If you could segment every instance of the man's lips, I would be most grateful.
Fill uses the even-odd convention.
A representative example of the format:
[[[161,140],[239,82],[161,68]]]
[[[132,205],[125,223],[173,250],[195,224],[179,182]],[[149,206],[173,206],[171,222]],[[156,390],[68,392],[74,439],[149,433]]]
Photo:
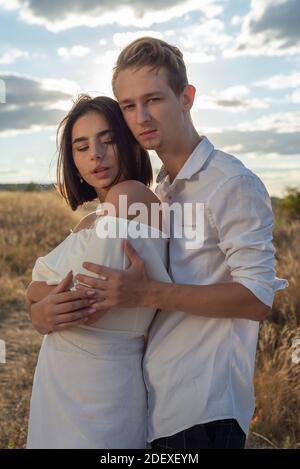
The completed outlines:
[[[157,131],[156,129],[151,129],[147,130],[141,133],[140,136],[146,136],[151,135]]]

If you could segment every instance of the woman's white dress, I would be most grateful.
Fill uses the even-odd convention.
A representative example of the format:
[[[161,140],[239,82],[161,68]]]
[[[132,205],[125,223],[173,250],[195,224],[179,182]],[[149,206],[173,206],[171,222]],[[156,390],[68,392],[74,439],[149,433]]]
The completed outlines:
[[[44,336],[35,372],[31,400],[27,448],[146,448],[147,410],[147,399],[142,370],[142,360],[145,342],[144,337],[155,314],[155,310],[144,308],[112,309],[99,320],[91,326],[79,326]],[[125,269],[129,263],[123,249],[122,240],[126,237],[146,263],[147,272],[151,278],[165,282],[171,282],[166,269],[168,250],[168,241],[160,231],[149,226],[120,218],[106,216],[98,219],[94,227],[70,234],[62,243],[44,257],[37,259],[33,272],[32,280],[45,281],[49,284],[56,284],[72,269],[74,275],[79,272],[94,276],[90,271],[86,271],[82,266],[82,262],[88,261],[118,269]]]

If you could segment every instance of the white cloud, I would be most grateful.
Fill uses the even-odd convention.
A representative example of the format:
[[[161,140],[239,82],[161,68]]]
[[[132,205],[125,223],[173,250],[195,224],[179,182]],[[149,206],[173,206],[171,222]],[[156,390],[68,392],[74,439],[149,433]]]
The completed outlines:
[[[27,158],[25,158],[25,163],[29,165],[33,165],[38,163],[38,161],[33,158],[29,157]]]
[[[0,7],[1,7],[8,10],[14,10],[18,8],[19,6],[19,1],[17,0],[0,0]]]
[[[148,37],[154,37],[159,39],[163,39],[163,35],[161,32],[153,30],[140,30],[142,31],[131,32],[119,33],[119,32],[114,34],[112,39],[114,44],[118,47],[121,48],[125,47],[127,45],[131,42],[139,38],[147,36]]]
[[[211,62],[215,60],[215,56],[214,55],[199,51],[199,52],[182,51],[185,63],[206,63]]]
[[[228,153],[232,154],[236,153],[240,153],[243,152],[243,145],[241,144],[234,144],[234,143],[231,145],[229,145],[222,147],[222,150]]]
[[[120,51],[117,49],[108,49],[103,53],[99,53],[95,60],[95,63],[98,64],[104,64],[112,68],[116,62],[118,56]],[[110,73],[111,75],[111,71],[110,69]]]
[[[235,15],[231,18],[231,23],[233,26],[240,25],[242,23],[243,19],[241,16]]]
[[[15,48],[14,48],[4,52],[2,56],[0,56],[0,63],[1,65],[5,65],[14,63],[17,59],[21,58],[25,58],[29,57],[29,55],[27,51],[25,51]]]
[[[239,99],[247,95],[249,95],[250,91],[248,87],[245,85],[237,85],[224,89],[222,92],[222,97],[225,99]]]
[[[295,91],[289,96],[288,95],[288,99],[292,102],[297,104],[300,103],[300,87]]]
[[[230,87],[220,91],[213,91],[210,95],[196,96],[194,107],[196,110],[209,109],[211,110],[216,109],[222,109],[231,112],[240,112],[247,111],[251,109],[260,109],[267,108],[269,105],[267,98],[261,99],[248,97],[250,91],[248,87],[244,85],[238,85],[236,86]]]
[[[87,3],[85,0],[54,2],[51,0],[43,0],[43,2],[39,2],[35,0],[15,0],[9,4],[11,9],[18,9],[20,19],[28,23],[42,25],[51,31],[56,32],[80,26],[96,27],[101,25],[117,23],[122,26],[135,26],[139,28],[147,28],[156,23],[162,23],[167,22],[174,18],[182,17],[192,11],[200,11],[208,18],[212,18],[223,12],[223,7],[215,0],[194,0],[165,0],[162,2],[159,0],[124,0],[120,3],[107,0],[91,0]],[[1,0],[1,4],[5,7],[5,2]]]
[[[247,55],[254,56],[264,55],[269,56],[279,56],[296,55],[300,53],[300,15],[299,0],[252,0],[250,12],[243,18],[240,35],[232,46],[223,52],[225,57],[234,57]]]
[[[295,72],[288,74],[281,74],[275,75],[265,80],[257,81],[259,82],[254,82],[253,85],[259,87],[265,87],[269,88],[273,90],[278,90],[288,88],[299,87],[300,85],[300,72]]]
[[[77,57],[81,57],[85,56],[90,53],[90,48],[80,45],[75,45],[70,48],[60,47],[57,51],[58,55],[64,58]]]
[[[56,126],[65,114],[65,110],[69,109],[72,104],[72,99],[80,90],[76,83],[69,80],[45,79],[35,78],[8,72],[4,73],[0,72],[0,79],[3,79],[6,85],[6,104],[1,105],[0,122],[0,132],[1,136],[11,136],[26,132],[37,132],[47,127]]]
[[[197,21],[197,22],[188,26],[178,30],[177,33],[179,38],[178,41],[184,48],[190,49],[193,51],[201,51],[210,50],[213,46],[224,47],[232,40],[224,31],[224,22],[216,18],[209,19],[205,16],[201,22]]]
[[[263,116],[256,120],[252,122],[241,123],[237,125],[237,130],[245,131],[250,132],[259,130],[260,131],[274,130],[277,133],[282,133],[291,134],[300,132],[300,111],[291,111],[287,112],[275,113]]]

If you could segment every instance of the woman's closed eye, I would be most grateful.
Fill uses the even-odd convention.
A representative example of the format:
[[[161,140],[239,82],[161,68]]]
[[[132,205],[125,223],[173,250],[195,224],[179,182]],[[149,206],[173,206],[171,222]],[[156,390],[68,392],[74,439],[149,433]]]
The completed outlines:
[[[90,147],[86,145],[78,148],[76,148],[76,151],[82,152],[88,150],[89,148]],[[103,145],[111,145],[115,144],[115,140],[110,140],[103,142],[104,141],[99,142]]]
[[[90,147],[87,146],[83,146],[85,147],[76,148],[77,151],[85,151]]]

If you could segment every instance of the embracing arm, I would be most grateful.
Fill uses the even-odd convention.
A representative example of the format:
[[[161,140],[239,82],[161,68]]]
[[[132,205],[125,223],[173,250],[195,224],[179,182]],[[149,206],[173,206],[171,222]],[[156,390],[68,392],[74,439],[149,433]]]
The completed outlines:
[[[124,307],[142,306],[165,310],[175,310],[206,317],[223,318],[240,318],[258,321],[264,319],[270,310],[275,291],[285,287],[285,281],[275,278],[275,260],[272,239],[273,216],[268,195],[262,184],[255,177],[246,175],[230,181],[210,200],[210,206],[219,235],[218,246],[224,255],[224,261],[231,274],[232,282],[202,285],[170,284],[153,281],[146,276],[146,267],[129,243],[125,243],[127,254],[131,263],[126,271],[117,271],[89,263],[83,267],[107,279],[94,279],[79,274],[78,279],[98,291],[99,302],[93,305],[98,308],[119,306]]]
[[[259,300],[252,292],[242,285],[238,283],[229,283],[209,285],[166,284],[157,282],[150,282],[145,293],[145,305],[149,307],[155,307],[164,310],[170,310],[183,311],[187,313],[201,316],[217,318],[234,318],[249,319],[257,321],[263,320],[270,311],[271,308]]]
[[[270,311],[270,307],[261,301],[248,289],[239,283],[229,283],[206,285],[193,285],[157,282],[149,279],[146,273],[146,267],[131,245],[125,242],[125,251],[131,263],[128,269],[124,271],[118,271],[90,263],[84,263],[85,268],[102,276],[108,280],[96,279],[82,275],[78,275],[79,279],[98,292],[98,301],[93,305],[99,312],[103,308],[110,308],[118,306],[127,307],[134,307],[139,306],[154,309],[181,311],[200,316],[218,318],[238,318],[258,321],[263,320]],[[85,290],[84,286],[78,286],[77,290]]]
[[[49,285],[45,282],[43,281],[32,281],[29,285],[26,291],[26,299],[31,303],[37,302],[41,300],[47,296],[55,287],[55,285]]]

